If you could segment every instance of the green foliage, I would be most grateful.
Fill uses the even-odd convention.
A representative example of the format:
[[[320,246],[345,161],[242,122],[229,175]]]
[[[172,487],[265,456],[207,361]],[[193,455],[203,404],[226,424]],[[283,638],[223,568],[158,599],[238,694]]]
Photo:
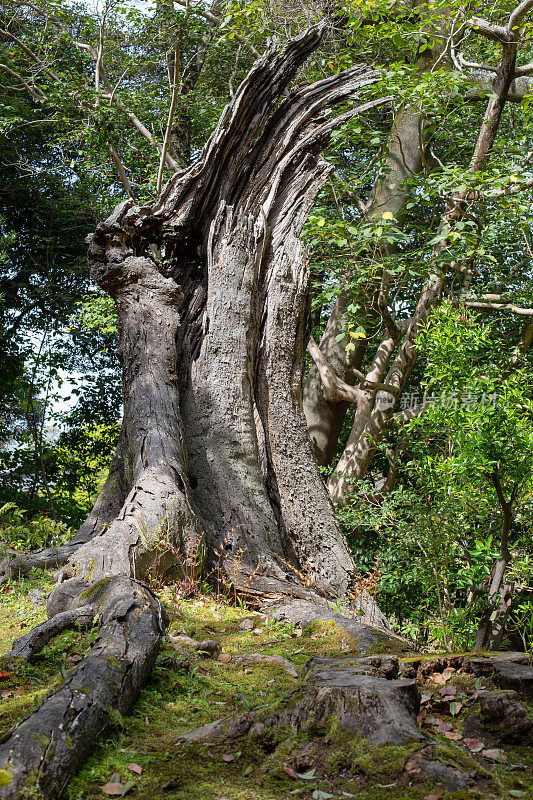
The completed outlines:
[[[378,499],[369,482],[361,484],[353,501],[338,513],[359,558],[380,558],[382,581],[378,602],[398,619],[404,631],[426,645],[465,648],[471,646],[484,601],[474,601],[470,591],[486,584],[498,552],[503,510],[492,478],[496,473],[507,502],[512,498],[514,522],[511,531],[512,564],[507,575],[519,585],[529,586],[533,578],[531,542],[533,527],[533,493],[532,462],[533,440],[531,374],[523,368],[510,369],[508,355],[494,336],[493,328],[460,309],[445,303],[433,313],[420,339],[426,377],[422,385],[431,401],[425,412],[398,430],[396,446],[402,453],[402,481],[391,494]],[[523,624],[533,607],[526,596],[519,599],[514,625],[529,646],[533,645],[529,622]]]
[[[28,519],[25,511],[11,501],[0,506],[0,551],[2,545],[22,551],[26,551],[52,545],[56,545],[66,542],[72,535],[72,531],[65,524],[41,515]]]

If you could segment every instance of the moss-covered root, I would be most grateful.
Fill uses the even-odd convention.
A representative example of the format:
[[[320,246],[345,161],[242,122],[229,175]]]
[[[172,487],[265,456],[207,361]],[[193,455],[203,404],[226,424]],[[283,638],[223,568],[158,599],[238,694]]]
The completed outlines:
[[[110,712],[114,710],[124,713],[129,709],[150,673],[157,655],[163,623],[163,612],[158,600],[144,587],[127,577],[118,577],[109,581],[105,587],[99,586],[92,600],[96,604],[100,621],[98,636],[88,656],[74,668],[61,687],[27,718],[13,728],[8,739],[0,747],[0,799],[12,800],[30,795],[50,800],[60,797],[68,781],[93,749],[95,742],[107,726]]]

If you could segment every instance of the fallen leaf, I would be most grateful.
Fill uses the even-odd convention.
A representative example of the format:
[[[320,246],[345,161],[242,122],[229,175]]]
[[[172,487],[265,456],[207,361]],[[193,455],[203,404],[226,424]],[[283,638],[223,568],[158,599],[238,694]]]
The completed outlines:
[[[429,681],[430,680],[437,685],[443,685],[446,683],[446,679],[443,675],[442,673],[434,672],[436,673],[432,673],[429,677]]]
[[[239,625],[239,629],[240,628],[244,630],[251,631],[255,626],[255,624],[253,620],[249,619],[243,619]]]
[[[509,789],[509,794],[513,797],[519,798],[526,797],[527,793],[526,792],[521,790],[511,789],[510,791]]]
[[[228,663],[230,662],[232,658],[231,654],[227,653],[220,653],[218,657],[219,661],[223,662],[224,663]]]
[[[312,796],[313,800],[329,800],[335,796],[333,795],[318,789],[316,789],[315,791],[314,789]]]
[[[424,800],[440,800],[443,794],[443,790],[439,789],[436,793],[428,794],[430,795],[425,796]]]
[[[453,726],[451,723],[443,722],[442,723],[438,725],[437,730],[439,733],[446,733],[454,730]]]
[[[484,745],[482,741],[472,738],[467,737],[463,740],[468,749],[473,752],[477,752],[483,749]]]
[[[455,741],[462,739],[462,735],[459,731],[455,730],[451,730],[453,731],[447,731],[443,734],[447,739]]]
[[[0,695],[0,696],[2,699],[6,699],[13,696],[14,694],[14,692],[10,690],[4,690]]]
[[[296,628],[294,632],[295,636],[298,638],[302,637],[303,635],[303,629],[301,628]]]
[[[251,634],[258,635],[263,633],[263,629],[259,628],[254,628],[251,630]]]
[[[444,723],[443,719],[440,715],[436,714],[429,715],[426,719],[427,724],[434,725],[439,725]]]
[[[482,756],[490,760],[494,761],[503,762],[507,761],[507,757],[501,749],[497,748],[492,748],[490,749],[486,749],[481,751]]]
[[[303,780],[311,780],[315,778],[316,769],[312,769],[303,773],[296,773],[297,777]]]
[[[439,695],[444,696],[442,697],[449,696],[455,696],[457,693],[457,689],[454,685],[450,685],[444,687],[439,690]]]
[[[121,783],[114,782],[110,782],[100,787],[101,792],[109,796],[122,796],[124,787]]]
[[[129,793],[132,789],[136,787],[136,782],[132,780],[133,781],[128,781],[123,787],[122,796],[124,796]]]
[[[432,699],[432,695],[430,694],[423,694],[422,693],[420,702],[422,706],[423,705],[427,703]]]
[[[462,703],[458,701],[454,701],[450,703],[450,715],[455,716],[459,713],[463,706],[463,703]]]
[[[223,754],[222,756],[222,760],[225,762],[229,763],[234,761],[235,760],[235,756],[232,754]]]
[[[128,769],[132,772],[138,775],[141,775],[143,771],[143,768],[139,765],[134,762],[132,762],[128,765]]]
[[[450,679],[453,674],[457,671],[455,668],[451,667],[446,667],[443,671],[443,677],[444,677],[446,681]]]
[[[242,775],[245,777],[249,775],[254,771],[254,767],[252,765],[248,765],[242,772]]]
[[[297,773],[291,768],[287,767],[283,767],[284,770],[289,776],[290,777],[294,779],[297,779],[298,777]]]

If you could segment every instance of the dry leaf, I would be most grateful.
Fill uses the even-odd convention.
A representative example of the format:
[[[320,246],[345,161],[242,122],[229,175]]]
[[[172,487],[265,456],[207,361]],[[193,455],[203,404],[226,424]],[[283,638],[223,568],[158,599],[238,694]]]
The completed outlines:
[[[457,671],[455,668],[451,667],[446,667],[443,671],[443,677],[444,677],[446,681],[450,679],[453,674]]]
[[[440,715],[436,714],[429,715],[426,719],[427,724],[434,725],[439,725],[444,723],[443,719]]]
[[[507,761],[507,757],[501,749],[497,748],[493,748],[491,749],[481,750],[481,755],[490,760],[495,761],[503,762]]]
[[[455,716],[459,713],[463,706],[463,703],[458,701],[454,701],[450,703],[450,713],[453,715],[451,716]]]
[[[128,765],[128,769],[132,772],[138,775],[141,775],[143,771],[143,768],[139,765],[134,762],[133,762]]]
[[[0,695],[0,696],[2,699],[6,699],[13,696],[14,694],[14,692],[10,690],[4,690]]]
[[[447,739],[455,741],[462,739],[462,734],[458,732],[460,731],[454,730],[450,731],[447,731],[443,734]]]
[[[245,619],[239,624],[239,628],[240,628],[244,630],[251,631],[255,626],[255,624],[253,620],[249,619]]]
[[[110,782],[100,787],[101,792],[109,796],[122,796],[124,788],[121,783],[114,782]]]
[[[446,733],[454,730],[453,724],[445,722],[443,722],[438,725],[437,730],[440,733]]]
[[[437,685],[443,686],[446,682],[446,678],[444,677],[442,673],[434,672],[436,673],[432,673],[429,677],[429,681],[430,680]]]
[[[483,749],[484,745],[482,741],[468,737],[463,740],[468,749],[474,752],[477,752]]]
[[[220,653],[218,657],[219,661],[223,662],[224,663],[228,663],[230,662],[232,658],[231,654],[227,653]]]
[[[451,685],[450,686],[446,686],[440,689],[438,694],[444,697],[449,696],[455,696],[457,693],[457,689],[455,686]]]
[[[290,777],[294,779],[297,779],[298,777],[297,773],[291,768],[287,767],[283,767],[284,770],[289,776]]]
[[[229,763],[234,761],[235,760],[235,756],[232,754],[223,754],[222,756],[222,760],[225,762]]]
[[[439,789],[436,793],[428,794],[430,795],[425,796],[424,800],[440,800],[443,794],[443,790]]]

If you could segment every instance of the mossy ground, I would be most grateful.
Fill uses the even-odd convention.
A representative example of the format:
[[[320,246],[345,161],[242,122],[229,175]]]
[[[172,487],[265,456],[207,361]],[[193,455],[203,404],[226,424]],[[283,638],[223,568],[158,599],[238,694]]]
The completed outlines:
[[[171,604],[163,592],[171,619],[169,630],[199,639],[214,638],[233,659],[227,663],[189,653],[189,670],[185,671],[183,659],[167,641],[163,644],[155,669],[129,717],[113,716],[109,733],[68,787],[69,800],[103,798],[100,787],[117,773],[122,783],[136,782],[128,796],[161,800],[267,800],[356,797],[362,800],[421,800],[440,788],[430,782],[414,785],[397,781],[407,761],[420,748],[420,744],[374,747],[368,741],[336,729],[334,719],[328,729],[311,735],[277,728],[255,740],[244,739],[232,744],[182,744],[178,735],[213,720],[250,711],[270,711],[299,683],[279,666],[259,664],[243,668],[234,659],[241,653],[280,654],[298,668],[313,655],[351,656],[357,648],[332,625],[315,625],[298,636],[292,625],[284,625],[208,596]],[[0,733],[37,706],[47,692],[57,687],[73,664],[89,650],[94,632],[65,632],[29,664],[17,663],[7,669],[0,660],[0,671],[10,672],[0,682]],[[425,728],[437,745],[439,759],[467,771],[486,772],[492,778],[483,789],[444,791],[444,799],[469,800],[484,797],[502,798],[533,797],[533,761],[528,747],[506,747],[507,763],[492,765],[467,751],[465,747]],[[3,587],[0,591],[0,653],[8,650],[12,640],[46,617],[44,606],[34,607],[27,594],[34,589],[49,590],[52,582],[44,575]],[[461,673],[450,679],[463,692],[474,679]],[[441,714],[461,731],[463,715]],[[127,766],[133,761],[144,769],[140,777],[131,772]],[[438,687],[427,682],[421,689],[438,697]],[[253,631],[238,626],[245,618],[255,621]],[[286,768],[304,776],[291,778]]]

